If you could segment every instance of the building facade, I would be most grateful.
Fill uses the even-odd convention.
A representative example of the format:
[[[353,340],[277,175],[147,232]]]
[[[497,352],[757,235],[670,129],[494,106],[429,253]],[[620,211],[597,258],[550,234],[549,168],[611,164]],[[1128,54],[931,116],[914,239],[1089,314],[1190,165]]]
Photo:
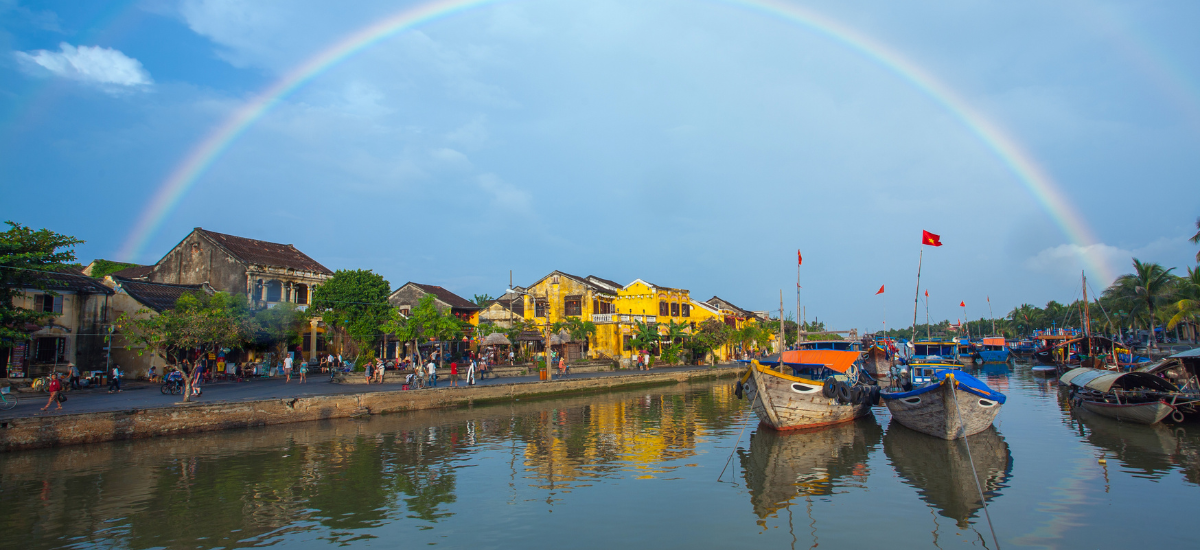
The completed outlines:
[[[113,294],[112,290],[76,269],[64,269],[59,272],[39,275],[42,288],[26,288],[14,301],[14,306],[49,314],[43,324],[25,327],[29,340],[15,342],[11,349],[0,349],[0,354],[5,362],[0,373],[9,378],[33,378],[47,375],[51,372],[67,373],[68,363],[74,363],[81,372],[105,371],[109,360],[106,337],[111,325],[110,299]]]

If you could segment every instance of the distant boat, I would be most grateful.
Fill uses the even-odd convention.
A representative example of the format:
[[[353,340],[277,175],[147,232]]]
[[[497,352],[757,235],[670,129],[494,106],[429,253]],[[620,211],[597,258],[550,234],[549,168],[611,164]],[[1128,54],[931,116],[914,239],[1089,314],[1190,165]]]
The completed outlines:
[[[734,393],[749,400],[754,411],[764,425],[779,430],[791,430],[832,425],[850,421],[869,414],[871,405],[878,402],[879,387],[864,383],[855,364],[862,351],[820,349],[785,351],[778,362],[752,360],[739,381]]]
[[[910,344],[912,347],[908,362],[913,363],[953,363],[958,364],[958,342],[934,339],[926,340],[915,341]]]
[[[1149,425],[1156,424],[1169,416],[1176,421],[1183,421],[1184,417],[1177,407],[1195,402],[1195,396],[1180,393],[1175,385],[1152,374],[1141,372],[1119,372],[1108,370],[1081,367],[1070,370],[1060,377],[1060,386],[1067,388],[1069,401],[1073,407],[1080,407],[1095,414],[1115,419]]]
[[[915,365],[910,367],[913,383],[921,384],[911,388],[903,387],[898,390],[881,391],[881,397],[891,412],[894,420],[911,429],[936,437],[951,440],[973,435],[986,429],[990,426],[1006,400],[1006,396],[989,388],[985,383],[966,373],[944,365],[932,366]]]
[[[974,345],[967,339],[958,340],[957,358],[959,363],[965,366],[972,365],[980,361]]]
[[[983,363],[1005,363],[1011,360],[1012,356],[1006,342],[1004,336],[987,336],[982,339],[981,349],[978,353],[980,358]]]

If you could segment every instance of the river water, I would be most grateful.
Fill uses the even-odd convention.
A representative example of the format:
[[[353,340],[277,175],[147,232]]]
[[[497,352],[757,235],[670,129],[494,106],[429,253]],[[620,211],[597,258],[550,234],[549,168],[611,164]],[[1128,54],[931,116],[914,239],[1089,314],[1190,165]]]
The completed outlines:
[[[27,550],[42,548],[222,548],[276,545],[291,547],[432,545],[454,548],[612,548],[616,545],[653,548],[968,547],[994,548],[987,515],[1002,547],[1118,548],[1193,545],[1198,532],[1187,518],[1200,504],[1200,425],[1145,427],[1071,414],[1058,396],[1054,382],[1033,377],[1027,367],[990,366],[974,373],[1010,397],[992,429],[967,441],[988,506],[985,515],[963,442],[943,442],[891,425],[885,407],[863,421],[809,433],[783,435],[761,429],[746,403],[734,397],[730,381],[642,389],[606,394],[253,429],[0,455],[0,547]]]

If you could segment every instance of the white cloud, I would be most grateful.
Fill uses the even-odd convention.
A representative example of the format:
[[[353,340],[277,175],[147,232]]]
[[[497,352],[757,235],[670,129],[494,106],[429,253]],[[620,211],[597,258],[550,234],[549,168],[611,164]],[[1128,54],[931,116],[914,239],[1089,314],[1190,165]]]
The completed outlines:
[[[1133,249],[1126,249],[1101,243],[1084,246],[1076,244],[1065,244],[1044,249],[1024,261],[1025,267],[1037,272],[1060,277],[1064,280],[1077,280],[1081,272],[1086,270],[1090,281],[1097,283],[1097,289],[1107,287],[1113,281],[1100,279],[1103,274],[1094,272],[1093,266],[1105,266],[1113,276],[1130,272],[1132,259],[1137,258],[1145,262],[1160,262],[1166,267],[1176,266],[1182,257],[1186,259],[1186,236],[1163,237]]]
[[[477,183],[480,189],[492,196],[493,206],[508,214],[514,215],[527,214],[532,211],[531,205],[532,199],[530,193],[505,182],[493,173],[477,176]]]
[[[98,46],[82,46],[76,47],[64,42],[60,44],[60,51],[38,50],[31,52],[15,52],[17,59],[28,66],[37,66],[57,76],[109,88],[117,87],[126,88],[136,88],[149,86],[152,82],[151,77],[138,60],[129,57],[117,50]]]

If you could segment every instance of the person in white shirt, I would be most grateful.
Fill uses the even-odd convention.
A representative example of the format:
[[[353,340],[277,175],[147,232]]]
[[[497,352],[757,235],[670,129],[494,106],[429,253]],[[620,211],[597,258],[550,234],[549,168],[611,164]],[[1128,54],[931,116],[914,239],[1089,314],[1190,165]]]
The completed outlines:
[[[437,369],[435,363],[431,361],[426,368],[428,375],[428,385],[431,387],[435,387],[437,378],[436,373]]]
[[[283,367],[286,379],[285,382],[286,383],[290,382],[290,376],[292,371],[293,363],[293,359],[291,355],[288,355],[284,360],[284,365]]]
[[[469,364],[467,372],[467,385],[475,385],[476,360],[472,359]]]

